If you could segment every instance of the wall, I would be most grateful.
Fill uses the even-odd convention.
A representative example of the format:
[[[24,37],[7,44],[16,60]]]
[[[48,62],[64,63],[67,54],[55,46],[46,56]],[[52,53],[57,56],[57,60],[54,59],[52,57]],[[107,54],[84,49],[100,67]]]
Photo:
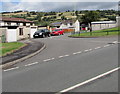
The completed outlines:
[[[0,26],[4,26],[5,23],[1,21],[0,22]]]
[[[26,26],[30,26],[30,23],[26,23]]]
[[[46,29],[48,27],[38,27],[38,29]]]
[[[30,27],[21,26],[17,28],[17,40],[26,39],[24,38],[29,38],[29,35],[27,34],[30,34]],[[19,28],[23,28],[23,35],[19,35]]]
[[[111,24],[92,24],[92,30],[99,30],[106,29],[118,26],[115,24],[117,23],[113,24],[115,23]]]

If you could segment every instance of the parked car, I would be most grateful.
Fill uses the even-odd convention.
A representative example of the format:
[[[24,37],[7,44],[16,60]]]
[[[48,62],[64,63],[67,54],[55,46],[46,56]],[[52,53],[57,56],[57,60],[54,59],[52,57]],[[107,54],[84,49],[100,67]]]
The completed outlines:
[[[43,37],[43,38],[46,37],[50,37],[51,35],[49,30],[47,29],[41,29],[37,31],[36,31],[33,36],[34,38]]]
[[[51,34],[52,35],[63,35],[64,34],[64,30],[62,29],[56,29],[52,31]]]

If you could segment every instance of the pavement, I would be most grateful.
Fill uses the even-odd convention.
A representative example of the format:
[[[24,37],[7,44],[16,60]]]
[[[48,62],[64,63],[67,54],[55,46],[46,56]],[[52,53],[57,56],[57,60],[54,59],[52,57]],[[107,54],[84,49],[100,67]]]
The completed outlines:
[[[44,46],[44,43],[40,42],[41,41],[37,41],[30,39],[26,39],[28,40],[24,40],[18,41],[26,44],[28,44],[26,46],[12,53],[2,57],[2,64],[4,64],[12,62],[19,59],[20,62],[20,59],[26,56],[29,56],[30,54],[34,53],[39,50]]]

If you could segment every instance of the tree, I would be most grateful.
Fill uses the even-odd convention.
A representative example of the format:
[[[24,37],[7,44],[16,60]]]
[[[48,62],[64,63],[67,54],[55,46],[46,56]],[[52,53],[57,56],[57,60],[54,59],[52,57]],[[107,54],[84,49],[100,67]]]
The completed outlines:
[[[30,17],[31,17],[31,15],[28,11],[27,13],[27,16]]]
[[[77,11],[75,11],[76,16],[78,16],[79,12]]]
[[[66,20],[67,19],[64,15],[63,17],[62,15],[61,20]]]
[[[41,17],[44,15],[40,13],[38,13],[36,17],[37,20],[40,21],[41,21]]]
[[[90,32],[93,32],[92,31],[92,26],[91,22],[99,20],[100,16],[99,17],[99,12],[93,11],[89,11],[85,13],[86,14],[81,17],[82,22],[88,23],[90,26]],[[91,34],[92,34],[93,33],[91,33]]]

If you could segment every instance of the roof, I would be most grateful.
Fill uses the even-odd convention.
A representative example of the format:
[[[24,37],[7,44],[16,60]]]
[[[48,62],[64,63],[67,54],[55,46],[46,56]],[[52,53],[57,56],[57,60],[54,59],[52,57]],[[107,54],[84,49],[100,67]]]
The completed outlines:
[[[115,21],[99,21],[95,22],[92,22],[92,24],[112,24],[117,22]]]
[[[75,20],[66,20],[61,22],[64,24],[73,23],[75,23]]]
[[[4,21],[17,22],[24,22],[29,23],[33,23],[33,21],[27,20],[22,18],[18,18],[6,17],[2,17],[2,19],[0,19],[0,20]]]
[[[52,26],[60,26],[62,24],[75,23],[75,20],[63,20],[65,21],[51,23]]]
[[[59,26],[63,23],[61,22],[55,22],[50,24],[53,26]]]

